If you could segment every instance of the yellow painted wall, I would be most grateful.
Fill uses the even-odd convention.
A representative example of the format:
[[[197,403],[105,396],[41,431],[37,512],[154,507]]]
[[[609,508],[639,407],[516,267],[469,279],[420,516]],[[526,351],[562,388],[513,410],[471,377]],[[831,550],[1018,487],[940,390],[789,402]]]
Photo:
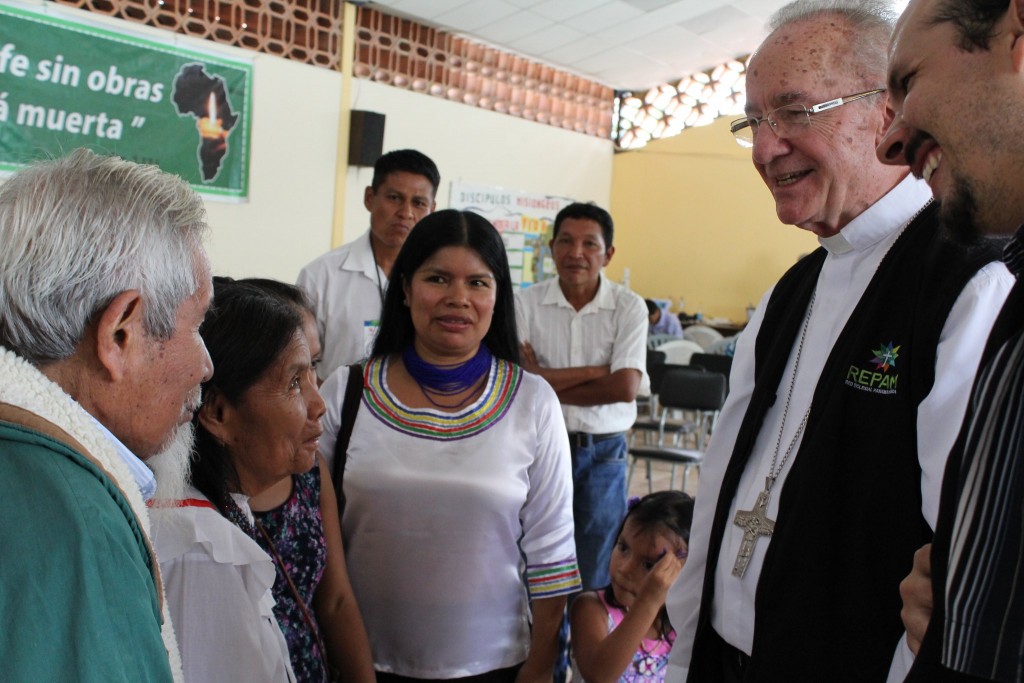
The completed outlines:
[[[812,233],[778,222],[771,196],[751,163],[749,150],[738,147],[731,137],[728,119],[720,119],[708,127],[690,129],[677,136],[653,142],[640,150],[618,153],[613,160],[611,210],[616,226],[616,253],[605,272],[611,279],[622,282],[625,267],[630,269],[630,287],[644,297],[670,299],[677,305],[680,297],[685,299],[685,311],[745,322],[747,304],[757,304],[763,293],[802,255],[818,247]]]

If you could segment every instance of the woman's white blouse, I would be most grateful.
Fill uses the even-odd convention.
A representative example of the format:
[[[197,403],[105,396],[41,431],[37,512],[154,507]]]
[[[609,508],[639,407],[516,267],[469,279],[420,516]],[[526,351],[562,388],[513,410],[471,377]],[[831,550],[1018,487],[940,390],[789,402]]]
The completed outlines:
[[[342,523],[349,573],[369,635],[377,669],[419,678],[450,678],[468,676],[521,663],[529,650],[529,600],[563,595],[580,590],[573,535],[571,459],[566,431],[556,394],[544,380],[504,361],[494,361],[482,397],[458,413],[406,408],[389,391],[386,380],[387,362],[377,360],[367,366],[368,386],[361,403],[349,446],[343,487],[347,502]],[[321,388],[327,406],[321,448],[330,463],[333,459],[348,368],[340,368]]]
[[[151,510],[153,545],[158,558],[170,613],[181,652],[186,683],[238,681],[276,683],[295,680],[285,640],[273,613],[274,601],[272,589],[276,576],[273,560],[242,530],[222,515],[196,489],[188,489],[185,500],[159,502]],[[236,497],[244,511],[250,515],[244,498]]]

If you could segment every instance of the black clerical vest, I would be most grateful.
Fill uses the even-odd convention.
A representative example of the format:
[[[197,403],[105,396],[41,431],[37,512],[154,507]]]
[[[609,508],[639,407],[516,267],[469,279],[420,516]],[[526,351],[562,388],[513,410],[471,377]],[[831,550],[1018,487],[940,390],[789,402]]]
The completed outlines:
[[[883,259],[829,355],[816,386],[803,439],[782,487],[771,494],[779,497],[779,510],[755,595],[754,640],[746,681],[812,682],[819,681],[884,682],[901,631],[899,584],[911,567],[914,550],[930,540],[931,532],[922,515],[916,436],[917,407],[933,386],[936,347],[948,313],[962,289],[981,266],[997,258],[999,248],[984,244],[969,250],[942,239],[934,203],[913,220]],[[689,682],[715,682],[718,655],[711,637],[710,608],[723,533],[736,514],[735,493],[767,411],[785,390],[782,375],[799,334],[827,252],[820,248],[791,268],[773,289],[755,345],[755,385],[718,495]]]

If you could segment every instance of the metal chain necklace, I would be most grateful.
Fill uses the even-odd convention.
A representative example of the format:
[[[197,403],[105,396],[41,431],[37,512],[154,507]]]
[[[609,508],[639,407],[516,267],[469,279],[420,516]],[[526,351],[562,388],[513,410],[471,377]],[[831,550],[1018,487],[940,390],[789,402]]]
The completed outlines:
[[[763,536],[770,536],[774,530],[775,521],[767,518],[767,510],[771,489],[801,437],[807,422],[811,408],[809,405],[780,462],[776,465],[781,447],[783,435],[794,390],[806,337],[816,297],[816,288],[809,303],[800,338],[791,378],[784,407],[777,441],[770,464],[763,491],[758,494],[755,504],[751,510],[738,510],[732,522],[744,530],[743,538],[731,574],[741,579],[745,574],[757,540]]]
[[[774,530],[775,520],[768,519],[767,512],[771,489],[800,438],[806,426],[810,411],[810,405],[803,416],[801,422],[777,468],[775,464],[781,447],[782,437],[795,384],[801,356],[816,295],[816,288],[810,300],[794,364],[794,368],[785,404],[778,438],[763,491],[759,493],[752,510],[738,510],[734,518],[734,523],[745,531],[732,572],[733,576],[742,578],[746,571],[758,538],[771,536]],[[910,219],[905,222],[902,229],[906,229],[913,221],[931,205],[933,200],[930,198]]]

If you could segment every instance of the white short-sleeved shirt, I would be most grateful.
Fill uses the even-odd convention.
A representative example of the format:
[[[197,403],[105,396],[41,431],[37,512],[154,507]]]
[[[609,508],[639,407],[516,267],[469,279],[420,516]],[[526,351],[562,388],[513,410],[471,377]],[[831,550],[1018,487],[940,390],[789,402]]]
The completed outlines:
[[[529,600],[568,594],[580,589],[573,536],[571,464],[567,436],[554,392],[544,380],[504,361],[494,361],[482,396],[456,415],[432,409],[407,409],[392,396],[386,381],[387,363],[376,358],[366,369],[370,380],[351,435],[343,486],[347,502],[342,523],[349,574],[364,619],[378,670],[420,678],[457,678],[512,666],[524,661],[529,651]],[[348,369],[342,367],[321,387],[327,405],[321,449],[332,463]]]
[[[321,256],[308,264],[301,270],[297,282],[312,300],[323,349],[322,361],[318,369],[319,378],[325,379],[338,367],[359,362],[368,357],[374,336],[379,325],[383,299],[388,283],[387,275],[377,266],[370,243],[370,230],[361,237]]]
[[[277,683],[294,680],[286,642],[273,612],[275,602],[272,592],[276,572],[273,560],[241,529],[226,518],[196,489],[189,487],[183,501],[162,501],[150,510],[153,546],[158,558],[169,610],[180,647],[186,683],[200,683],[208,681],[250,681],[254,683]],[[246,500],[236,495],[236,501],[249,515]]]
[[[624,368],[636,369],[643,375],[642,386],[648,384],[646,373],[646,344],[649,321],[645,302],[639,295],[601,275],[598,290],[593,300],[578,311],[567,301],[555,277],[516,293],[516,311],[520,340],[531,343],[541,367],[559,368],[610,365],[611,373]],[[627,431],[634,424],[637,414],[636,403],[632,401],[589,406],[562,405],[563,416],[568,430],[590,433],[606,433]]]

